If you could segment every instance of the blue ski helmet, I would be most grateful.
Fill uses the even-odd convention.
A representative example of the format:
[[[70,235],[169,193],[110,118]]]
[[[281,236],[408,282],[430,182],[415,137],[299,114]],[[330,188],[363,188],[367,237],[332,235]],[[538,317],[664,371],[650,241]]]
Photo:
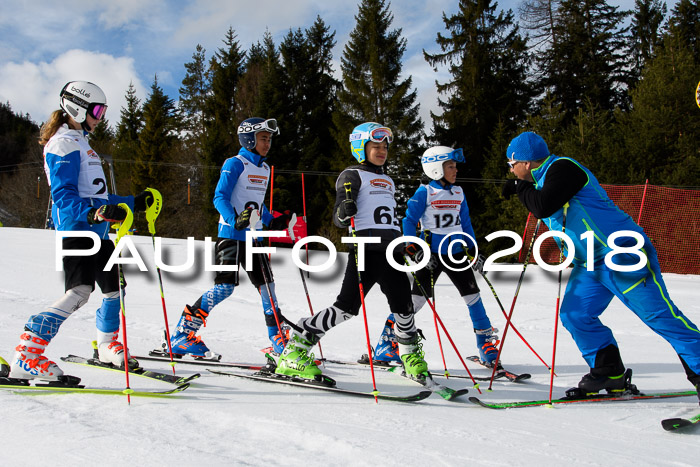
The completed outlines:
[[[237,132],[241,146],[248,150],[253,150],[256,145],[256,139],[255,135],[260,132],[265,131],[274,134],[279,134],[279,129],[275,119],[265,119],[257,117],[253,117],[242,121],[239,126]]]
[[[391,129],[374,122],[366,122],[354,128],[349,138],[351,145],[351,151],[353,156],[360,163],[364,162],[366,157],[364,148],[367,142],[371,141],[376,142],[380,142],[386,139],[388,144],[393,143],[393,135]]]

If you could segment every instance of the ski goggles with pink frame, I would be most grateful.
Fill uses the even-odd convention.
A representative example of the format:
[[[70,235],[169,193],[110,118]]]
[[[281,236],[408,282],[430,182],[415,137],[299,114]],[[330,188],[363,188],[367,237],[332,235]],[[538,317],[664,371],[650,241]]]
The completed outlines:
[[[103,119],[105,115],[108,106],[106,104],[90,103],[87,109],[87,113],[92,117],[99,121]]]

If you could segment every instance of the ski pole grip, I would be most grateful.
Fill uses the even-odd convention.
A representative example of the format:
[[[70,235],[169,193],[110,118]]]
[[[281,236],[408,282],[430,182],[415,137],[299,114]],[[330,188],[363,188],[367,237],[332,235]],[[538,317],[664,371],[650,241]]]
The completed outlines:
[[[152,196],[153,200],[151,204],[147,207],[146,212],[146,217],[148,224],[148,230],[151,235],[155,235],[155,221],[159,215],[162,208],[162,196],[159,191],[153,188],[146,188],[146,191],[150,192]]]
[[[119,206],[123,208],[127,212],[127,216],[121,223],[113,225],[113,228],[117,229],[117,235],[115,241],[115,245],[124,235],[128,235],[133,223],[133,213],[129,207],[126,203],[119,203]]]
[[[351,182],[345,182],[344,185],[346,197],[347,200],[351,199]]]

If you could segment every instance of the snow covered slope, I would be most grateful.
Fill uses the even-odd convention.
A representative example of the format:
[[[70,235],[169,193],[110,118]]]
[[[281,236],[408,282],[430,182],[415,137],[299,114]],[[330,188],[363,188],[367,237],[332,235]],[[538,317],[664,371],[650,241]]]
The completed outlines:
[[[446,402],[435,395],[420,403],[397,403],[357,398],[209,374],[202,368],[178,365],[179,376],[202,372],[202,377],[185,392],[168,399],[133,399],[129,407],[125,397],[72,394],[19,395],[0,390],[2,465],[170,465],[196,462],[201,465],[609,465],[698,465],[700,429],[682,435],[663,432],[660,419],[695,415],[699,410],[697,398],[531,408],[494,411],[464,401]],[[54,232],[0,227],[0,355],[10,360],[26,318],[54,302],[63,292],[62,273],[55,272]],[[629,310],[615,300],[601,319],[615,331],[625,363],[635,371],[633,381],[643,391],[691,389],[670,346],[641,323]],[[207,344],[229,361],[263,362],[259,349],[269,345],[258,294],[245,276],[232,297],[215,308],[201,334]],[[513,315],[515,326],[546,361],[551,360],[557,276],[530,265]],[[129,345],[133,354],[143,354],[158,344],[164,320],[155,270],[145,273],[128,265],[126,309]],[[95,311],[102,299],[99,291],[63,325],[46,354],[91,387],[124,388],[124,375],[60,362],[58,358],[71,353],[90,357]],[[513,371],[532,373],[532,379],[520,385],[496,381],[490,393],[482,382],[482,399],[498,401],[542,399],[548,396],[549,372],[510,330],[504,348],[503,362]],[[203,271],[202,242],[197,242],[199,272],[164,274],[164,288],[170,325],[174,327],[185,304],[192,303],[213,284],[213,274]],[[477,351],[466,307],[445,276],[437,284],[437,309],[464,357]],[[294,320],[310,314],[298,271],[290,260],[290,249],[278,249],[272,261],[282,311]],[[367,351],[361,316],[332,329],[322,341],[324,357],[352,361]],[[568,334],[560,326],[554,396],[576,384],[587,368]],[[696,323],[700,323],[699,276],[665,275],[672,299]],[[339,264],[332,272],[312,274],[308,282],[314,312],[332,304],[340,287],[346,254],[339,254]],[[372,390],[369,368],[329,365],[323,370],[344,388]],[[427,307],[416,317],[427,338],[425,355],[432,369],[443,370],[432,317]],[[379,290],[371,290],[367,302],[371,342],[374,346],[389,309]],[[388,394],[409,394],[421,387],[392,374],[377,372],[377,389]],[[489,276],[508,312],[519,273],[498,273]],[[486,284],[479,279],[486,308],[495,326],[503,331],[505,320]],[[167,264],[179,264],[185,260],[185,240],[163,239]],[[148,267],[154,269],[150,237],[133,237]],[[131,377],[133,389],[167,389],[167,384]],[[456,374],[465,374],[453,350],[444,348],[449,369]],[[452,387],[470,387],[470,395],[479,395],[469,380],[435,378]],[[169,372],[167,364],[143,361],[142,367]],[[471,372],[485,377],[488,371],[470,363]],[[317,265],[326,260],[322,253],[311,258]]]

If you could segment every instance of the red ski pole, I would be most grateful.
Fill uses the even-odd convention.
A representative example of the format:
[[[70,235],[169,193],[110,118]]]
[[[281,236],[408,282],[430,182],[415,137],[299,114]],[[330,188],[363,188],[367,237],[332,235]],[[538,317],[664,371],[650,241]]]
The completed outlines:
[[[357,247],[355,249],[355,261],[358,277],[359,290],[363,314],[366,339],[373,387],[373,393],[375,397],[375,403],[379,403],[377,398],[378,392],[376,385],[372,354],[372,350],[369,336],[368,325],[362,280],[359,268],[359,263]],[[347,200],[351,199],[351,183],[347,181],[344,185]],[[351,217],[351,233],[353,238],[357,238],[355,226],[354,217]]]
[[[496,359],[496,362],[500,362],[500,359],[506,336],[511,323],[512,316],[517,299],[523,280],[525,271],[527,267],[537,233],[541,224],[541,220],[538,218],[533,235],[528,248],[523,267],[516,289],[510,310],[506,320],[506,324],[503,335],[501,340]],[[492,373],[488,390],[491,390],[495,375],[498,365],[495,363]]]
[[[555,363],[558,330],[559,318],[562,277],[562,270],[560,267],[558,274],[558,292],[556,301],[555,320],[554,334],[553,339],[552,362],[550,377],[549,402],[552,402],[553,383]],[[562,233],[565,233],[566,226],[567,212],[569,205],[567,202],[563,208],[563,212]],[[563,248],[560,248],[560,264],[564,262],[563,253]]]

